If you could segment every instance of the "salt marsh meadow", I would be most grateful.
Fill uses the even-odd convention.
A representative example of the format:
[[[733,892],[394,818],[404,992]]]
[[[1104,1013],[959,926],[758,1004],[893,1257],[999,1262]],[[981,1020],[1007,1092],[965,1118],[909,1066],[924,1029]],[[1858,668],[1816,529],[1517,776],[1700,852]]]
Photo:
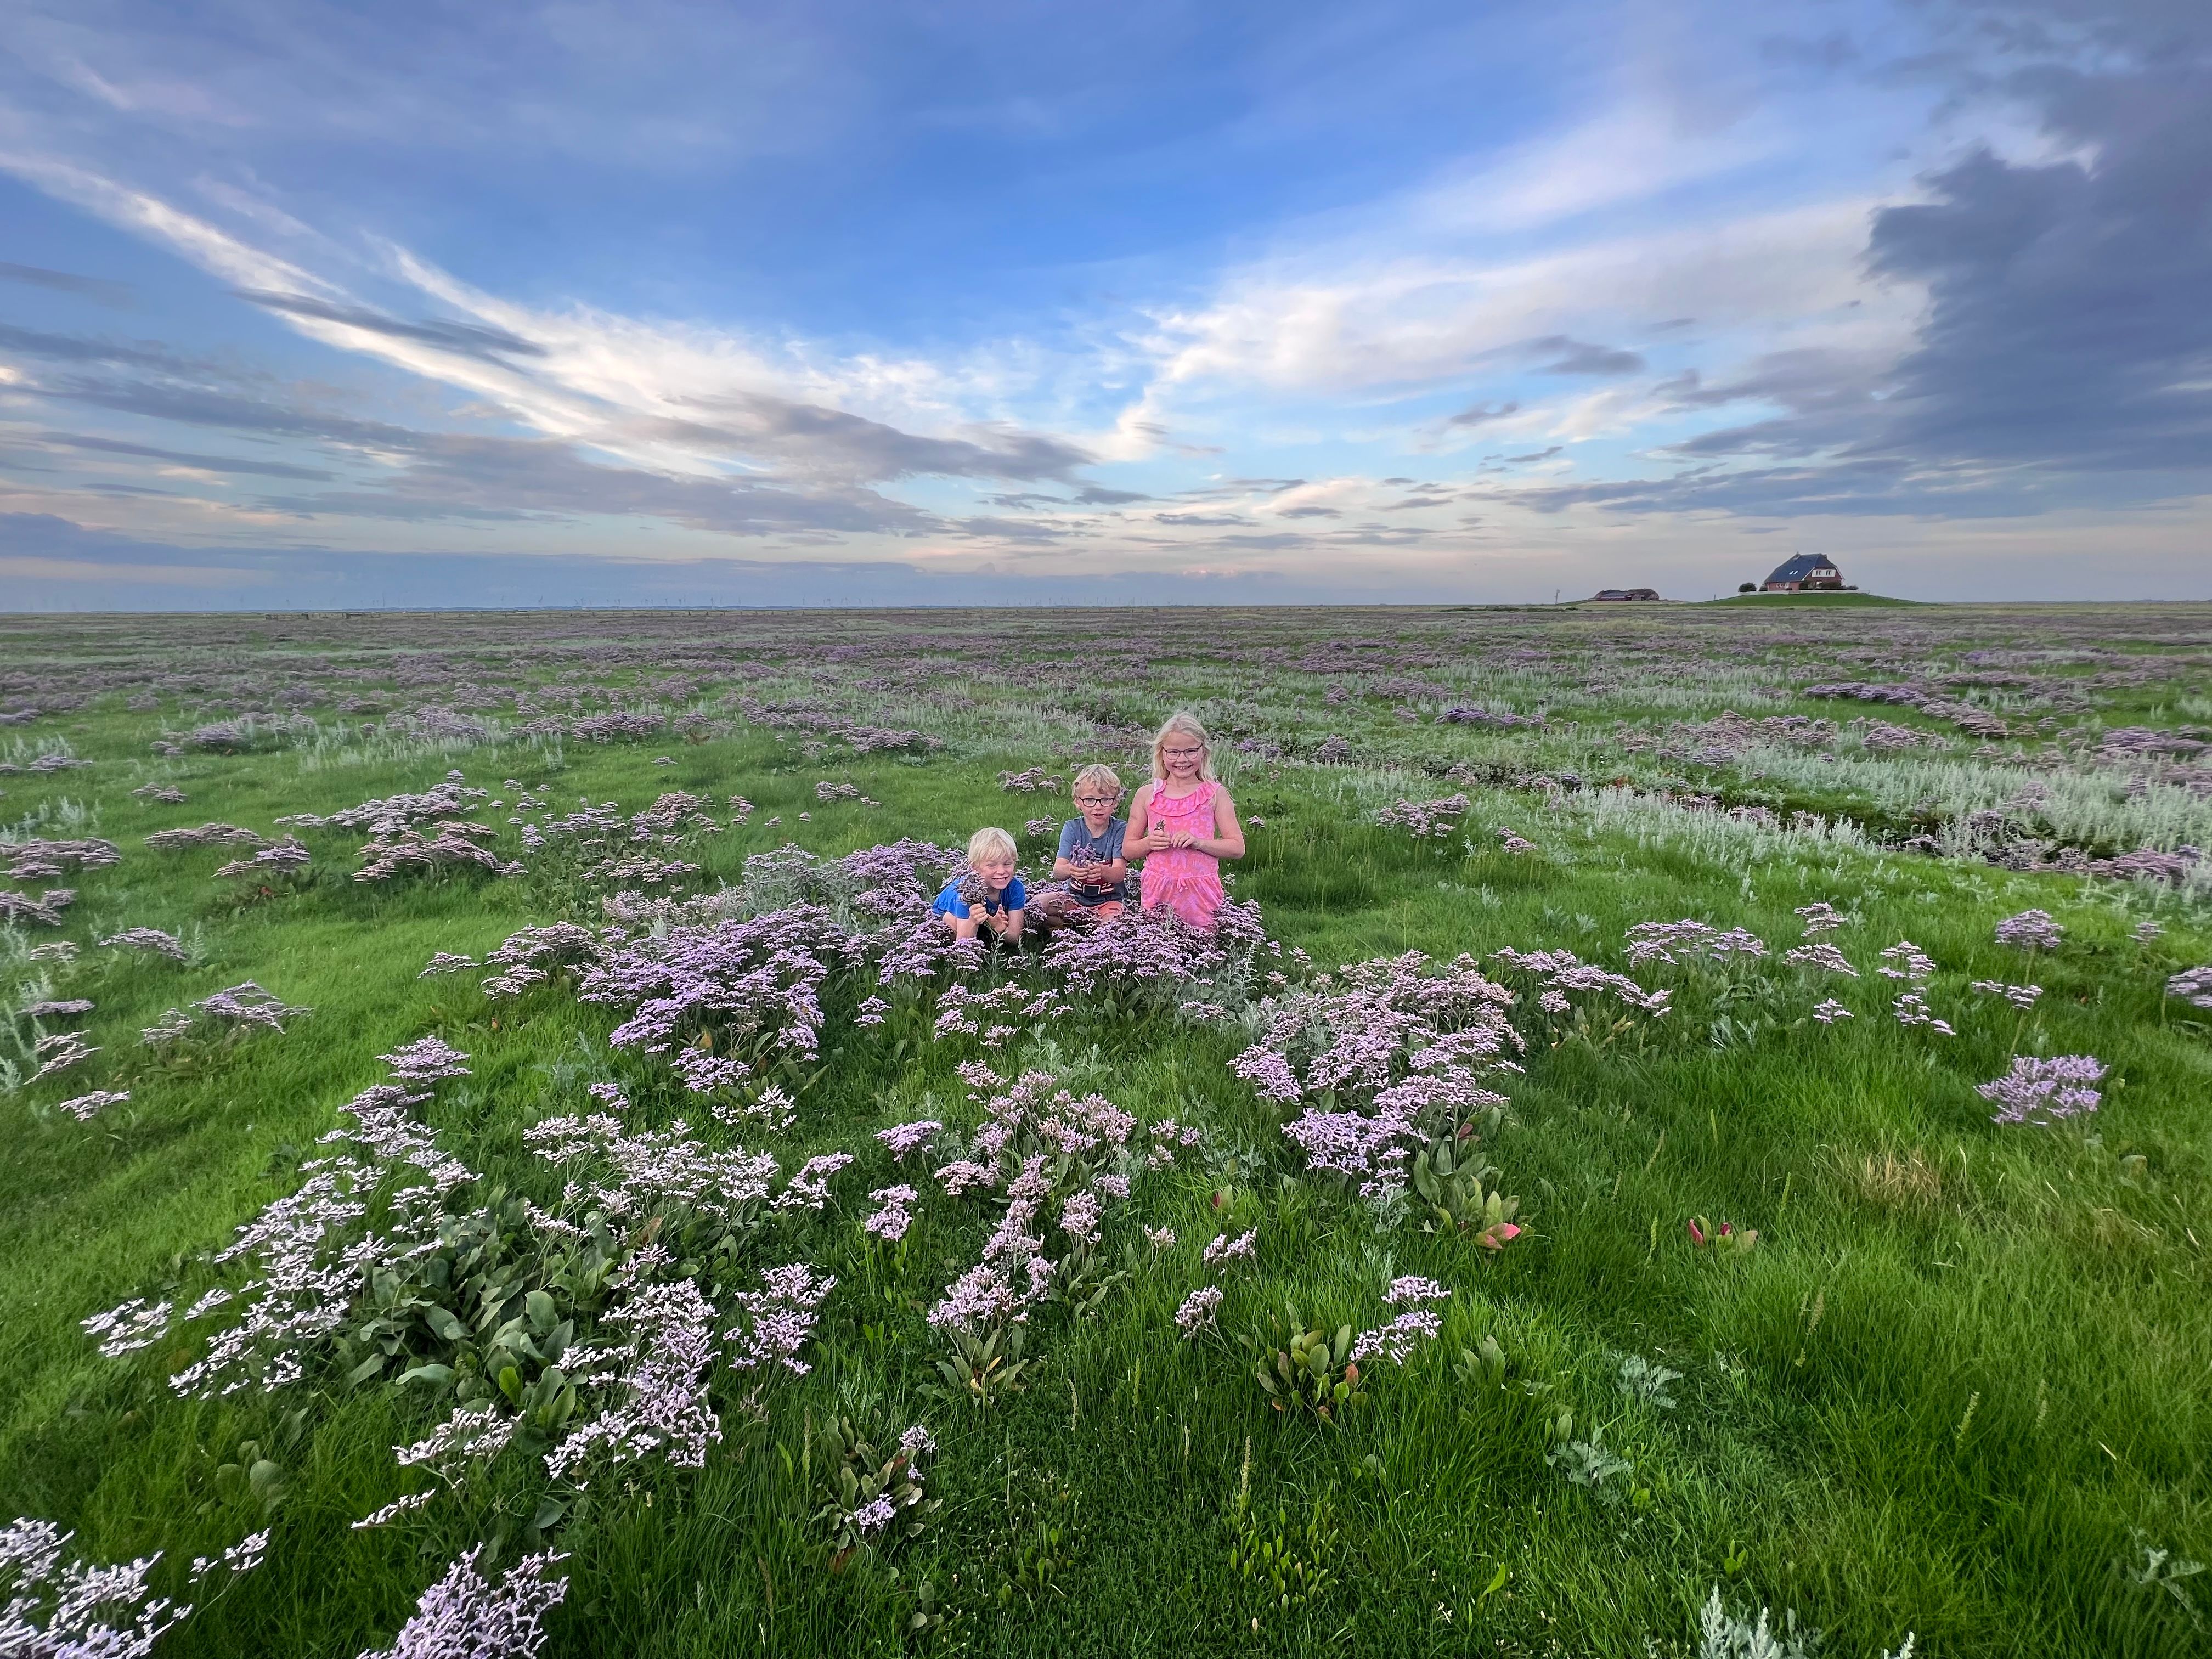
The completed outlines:
[[[2068,1656],[2178,1656],[2212,1643],[2212,605],[1830,607],[1799,605],[1288,611],[472,613],[0,618],[0,801],[8,920],[0,935],[0,1503],[10,1652],[623,1654],[1778,1653]],[[1042,878],[1082,764],[1144,779],[1152,732],[1177,708],[1204,721],[1249,842],[1212,935],[1152,914],[1000,951],[951,942],[925,913],[976,827],[1003,825]]]

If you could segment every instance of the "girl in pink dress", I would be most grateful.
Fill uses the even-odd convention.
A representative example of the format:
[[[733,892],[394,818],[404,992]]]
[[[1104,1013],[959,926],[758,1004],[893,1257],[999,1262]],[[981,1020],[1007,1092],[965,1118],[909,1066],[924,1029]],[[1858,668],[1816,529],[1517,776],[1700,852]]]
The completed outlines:
[[[1161,727],[1153,744],[1152,782],[1138,791],[1133,801],[1122,851],[1125,859],[1144,858],[1139,892],[1144,908],[1169,908],[1191,926],[1211,932],[1224,895],[1218,868],[1220,860],[1241,858],[1247,849],[1231,798],[1213,778],[1209,739],[1203,726],[1188,712],[1176,712]]]

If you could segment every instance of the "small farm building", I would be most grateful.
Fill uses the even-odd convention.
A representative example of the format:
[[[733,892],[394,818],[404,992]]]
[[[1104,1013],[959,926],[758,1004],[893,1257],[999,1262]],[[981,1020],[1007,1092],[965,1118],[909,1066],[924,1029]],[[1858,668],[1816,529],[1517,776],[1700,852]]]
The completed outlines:
[[[1595,601],[1660,601],[1661,596],[1656,590],[1647,587],[1632,588],[1610,588],[1600,590],[1594,596]]]
[[[1824,555],[1799,554],[1778,567],[1765,581],[1762,591],[1789,592],[1805,591],[1842,590],[1845,586],[1839,571]]]

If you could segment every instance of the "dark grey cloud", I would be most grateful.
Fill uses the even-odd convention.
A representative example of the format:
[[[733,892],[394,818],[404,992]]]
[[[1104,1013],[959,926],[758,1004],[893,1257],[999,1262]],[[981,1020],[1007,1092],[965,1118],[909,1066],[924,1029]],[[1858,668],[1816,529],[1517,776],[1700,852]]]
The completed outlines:
[[[1182,526],[1224,526],[1246,525],[1252,521],[1243,515],[1232,513],[1207,514],[1199,513],[1160,512],[1152,515],[1155,521],[1161,524]]]
[[[51,362],[90,364],[106,363],[178,372],[193,369],[199,366],[156,341],[124,342],[43,331],[0,323],[0,351],[11,351]]]
[[[1324,506],[1312,505],[1280,509],[1277,516],[1288,519],[1304,519],[1339,518],[1342,516],[1340,510]]]
[[[1115,489],[1094,485],[1085,487],[1077,492],[1073,499],[1075,502],[1086,505],[1118,506],[1146,501],[1153,498],[1143,492]]]
[[[1473,428],[1505,418],[1518,412],[1521,406],[1517,402],[1510,402],[1495,407],[1486,404],[1477,404],[1449,417],[1447,425]]]
[[[34,388],[40,396],[79,403],[120,413],[198,427],[321,441],[347,447],[389,452],[410,450],[422,434],[407,428],[206,385],[119,378],[65,377],[53,384]]]
[[[1641,372],[1646,365],[1643,356],[1632,350],[1575,340],[1568,336],[1554,334],[1528,341],[1526,349],[1530,354],[1552,358],[1535,371],[1545,374],[1611,377]]]
[[[36,437],[41,447],[155,460],[211,472],[308,482],[329,481],[334,475],[328,471],[272,461],[217,456],[167,449],[93,435],[45,432]]]
[[[630,517],[655,519],[715,533],[747,537],[810,532],[920,533],[941,526],[935,516],[868,489],[848,486],[810,489],[743,478],[683,476],[590,462],[562,441],[410,433],[404,461],[379,488],[274,498],[264,504],[275,510],[312,515],[336,514],[422,521]]]
[[[1518,465],[1539,462],[1551,459],[1565,452],[1565,445],[1554,445],[1541,450],[1513,456],[1498,457],[1504,465]]]
[[[285,315],[327,321],[392,338],[411,340],[459,355],[495,361],[511,356],[544,356],[545,348],[504,330],[457,321],[431,320],[409,322],[364,307],[336,304],[305,295],[258,289],[238,289],[234,293],[254,305]]]
[[[867,483],[927,475],[1072,483],[1072,472],[1096,459],[1079,447],[1049,435],[996,427],[973,427],[968,437],[945,439],[920,435],[837,410],[757,394],[696,401],[707,420],[655,422],[647,431],[689,442],[718,444],[745,456],[774,461],[808,477]]]
[[[39,267],[0,261],[0,280],[53,291],[73,294],[123,309],[131,307],[136,299],[132,289],[125,283]]]
[[[2033,117],[2063,161],[2019,161],[1976,149],[1923,179],[1924,200],[1881,210],[1872,221],[1864,258],[1872,275],[1924,289],[1929,301],[1910,349],[1893,362],[1820,350],[1773,353],[1723,383],[1680,374],[1657,388],[1686,409],[1759,402],[1781,412],[1698,434],[1664,452],[1698,465],[1676,477],[1522,492],[1523,503],[1547,509],[1583,500],[1628,510],[1695,507],[1743,513],[1909,512],[1962,516],[2040,512],[2059,505],[2136,504],[2212,489],[2212,8],[2169,0],[1962,0],[1954,15],[1984,49],[1920,66],[1984,95],[2008,95]]]

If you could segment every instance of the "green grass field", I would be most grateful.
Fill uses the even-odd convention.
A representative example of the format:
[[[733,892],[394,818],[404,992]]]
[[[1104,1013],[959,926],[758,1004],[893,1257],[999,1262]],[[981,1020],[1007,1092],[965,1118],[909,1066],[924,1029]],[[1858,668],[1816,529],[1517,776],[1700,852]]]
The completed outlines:
[[[1,803],[22,895],[76,894],[0,932],[10,1017],[0,1107],[0,1515],[54,1522],[88,1564],[152,1557],[150,1590],[193,1605],[155,1652],[353,1656],[391,1644],[428,1589],[470,1550],[490,1575],[554,1551],[546,1655],[1347,1653],[1607,1655],[1700,1651],[1700,1605],[1820,1630],[1826,1655],[2156,1656],[2206,1651],[2212,1552],[2212,1015],[2164,988],[2212,954],[2212,607],[1910,608],[1836,617],[1723,605],[1661,610],[0,618]],[[1251,843],[1231,885],[1284,951],[1210,984],[1066,988],[1037,953],[901,987],[879,1025],[860,1023],[875,969],[830,971],[815,1057],[707,1020],[714,1054],[750,1059],[751,1084],[687,1096],[669,1060],[608,1040],[633,1009],[579,999],[572,974],[492,996],[478,970],[421,977],[434,952],[482,958],[526,926],[617,926],[645,955],[811,895],[854,939],[884,924],[822,869],[853,850],[1005,824],[1046,869],[1066,792],[1008,793],[1000,775],[1105,759],[1137,782],[1148,731],[1176,706],[1206,719]],[[1362,1197],[1282,1133],[1295,1117],[1230,1069],[1299,988],[1376,957],[1474,955],[1528,1046],[1477,1144],[1522,1231],[1495,1250],[1414,1191]],[[468,1057],[411,1115],[462,1174],[436,1200],[447,1243],[339,1285],[330,1326],[286,1340],[301,1374],[197,1399],[171,1385],[258,1295],[248,1261],[216,1260],[237,1230],[303,1188],[387,1052],[434,1035]],[[1042,1224],[1061,1285],[1022,1318],[1021,1372],[977,1394],[929,1312],[982,1253],[1001,1212],[934,1176],[981,1121],[962,1064],[1040,1069],[1133,1115],[1200,1132],[1164,1168],[1129,1159],[1091,1255]],[[763,1269],[800,1261],[836,1279],[792,1370],[740,1370],[723,1339],[689,1401],[713,1426],[696,1468],[659,1449],[550,1473],[544,1453],[589,1417],[645,1399],[638,1365],[548,1404],[628,1337],[623,1284],[690,1285],[726,1330]],[[278,819],[431,788],[453,771],[489,794],[453,809],[521,871],[352,879],[368,831],[303,828],[304,872],[216,878],[247,845],[149,848],[149,834],[221,822],[276,840]],[[1244,1339],[1297,1310],[1325,1332],[1382,1327],[1401,1275],[1442,1285],[1441,1327],[1324,1419],[1262,1389]],[[554,1225],[592,1210],[523,1132],[593,1110],[680,1147],[599,1208],[611,1279]],[[833,1425],[848,1419],[878,1448],[923,1425],[928,1511],[853,1542]],[[685,1200],[653,1184],[681,1158],[747,1151],[798,1165],[843,1151],[823,1208]],[[538,836],[582,803],[639,814],[672,791],[702,806],[637,853],[696,867],[642,888]],[[1998,1124],[1978,1088],[2023,1055],[2101,1060],[2101,1105],[2060,1122]],[[1495,951],[1563,951],[1671,996],[1663,1016],[1592,994],[1553,1013]],[[301,1009],[281,1029],[143,1042],[166,1012],[249,981]],[[136,1298],[182,1304],[219,1285],[245,1295],[105,1358],[81,1322]],[[1757,936],[1764,956],[1631,963],[1629,929],[1684,918]],[[1008,1014],[998,1048],[939,1021],[953,986],[1062,992],[1066,1015]],[[395,1458],[471,1401],[514,1441],[437,1472]],[[1821,902],[1856,976],[1784,963]],[[337,1242],[399,1237],[400,1160]],[[97,837],[120,861],[40,875],[24,846]],[[896,1163],[876,1132],[927,1117],[946,1124],[934,1155]],[[2038,908],[2064,930],[2053,950],[2000,945],[1996,923]],[[903,1239],[866,1231],[871,1190],[917,1189]],[[191,1578],[190,1563],[268,1529],[264,1564]],[[96,1053],[38,1079],[40,1040],[76,1030]],[[788,1129],[744,1115],[763,1079],[796,1095]],[[1917,702],[1803,697],[1833,682],[1913,687]],[[1176,1310],[1206,1284],[1224,1291],[1214,1328],[1184,1336]],[[131,927],[172,933],[185,959],[97,944]],[[1381,815],[1458,794],[1430,837]],[[1204,1246],[1251,1229],[1254,1265],[1209,1266]],[[1690,1221],[1758,1231],[1749,1250],[1698,1246]],[[1933,960],[1923,983],[1882,977],[1900,939]],[[620,710],[641,735],[595,743],[576,724]],[[1893,1017],[1914,988],[1954,1036]],[[81,1121],[60,1105],[97,1089],[129,1094]],[[2042,987],[2026,1012],[1974,981]],[[514,1317],[514,1390],[493,1328]]]

